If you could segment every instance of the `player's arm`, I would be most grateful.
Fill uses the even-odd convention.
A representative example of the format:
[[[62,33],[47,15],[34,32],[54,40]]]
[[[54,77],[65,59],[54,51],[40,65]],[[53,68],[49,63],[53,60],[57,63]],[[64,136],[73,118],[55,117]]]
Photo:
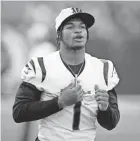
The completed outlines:
[[[97,119],[100,125],[105,128],[109,130],[111,130],[116,127],[116,126],[119,121],[120,117],[120,113],[118,108],[118,104],[117,95],[115,90],[115,86],[117,85],[119,81],[119,77],[118,76],[115,68],[112,62],[110,61],[108,61],[108,65],[107,78],[107,90],[102,90],[98,88],[98,92],[97,90],[95,97],[98,103],[99,111],[97,117]]]
[[[61,107],[60,109],[58,103],[58,99],[57,97],[47,101],[40,101],[41,94],[42,92],[40,88],[40,81],[41,79],[37,76],[38,70],[37,66],[34,65],[35,63],[34,64],[29,62],[24,68],[22,72],[22,77],[23,81],[19,87],[19,88],[16,95],[15,102],[13,106],[13,118],[17,123],[22,122],[37,120],[48,116],[57,112],[61,110]],[[34,62],[36,61],[35,59]],[[33,60],[32,61],[33,63]]]
[[[120,113],[118,108],[118,104],[117,95],[115,90],[113,87],[113,89],[108,91],[109,99],[109,103],[108,107],[105,111],[101,111],[100,108],[97,116],[97,120],[100,125],[105,128],[109,130],[110,130],[114,129],[119,121],[120,117]]]
[[[34,85],[24,82],[19,86],[15,100],[15,102],[13,108],[13,117],[14,121],[18,123],[21,122],[31,121],[40,119],[46,117],[55,113],[61,110],[58,105],[58,97],[52,99],[47,101],[40,101],[41,91],[38,90]]]

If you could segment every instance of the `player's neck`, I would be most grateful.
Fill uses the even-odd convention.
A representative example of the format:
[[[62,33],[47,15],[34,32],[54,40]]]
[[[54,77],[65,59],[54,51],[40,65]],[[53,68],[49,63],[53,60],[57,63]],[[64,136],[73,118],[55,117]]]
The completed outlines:
[[[83,48],[76,50],[70,49],[63,47],[61,47],[60,50],[60,54],[64,62],[71,65],[77,65],[83,62],[85,57],[85,48]]]

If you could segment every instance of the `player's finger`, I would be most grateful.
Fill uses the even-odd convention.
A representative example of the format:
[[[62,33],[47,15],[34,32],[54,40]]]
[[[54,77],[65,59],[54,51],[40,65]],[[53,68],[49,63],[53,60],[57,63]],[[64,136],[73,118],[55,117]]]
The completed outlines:
[[[79,95],[83,94],[83,90],[82,89],[78,89],[80,90],[76,91],[77,95]]]
[[[105,101],[98,101],[98,104],[105,105],[108,103]]]
[[[76,83],[72,82],[66,87],[69,88],[73,88],[75,84]]]
[[[95,92],[99,90],[99,86],[97,85],[94,86]]]
[[[77,80],[77,84],[80,84],[80,80]]]
[[[81,85],[77,85],[74,89],[76,90],[74,91],[78,91],[83,88],[82,87]]]
[[[95,98],[97,102],[98,101],[108,101],[108,97],[104,97],[98,96],[100,97]]]
[[[73,82],[71,83],[67,86],[65,88],[61,89],[61,92],[66,90],[69,89],[73,88],[74,87],[74,83]]]
[[[80,80],[75,79],[74,81],[74,85],[75,87],[80,84]]]
[[[78,101],[81,100],[79,101],[83,100],[83,91],[78,97]]]
[[[100,97],[98,96],[104,97],[108,97],[110,96],[106,93],[96,93],[95,96],[95,98]]]
[[[100,89],[98,85],[96,85],[94,86],[95,90],[95,93],[99,92],[101,93],[105,93],[108,92],[104,89]]]
[[[81,86],[80,87],[77,91],[77,93],[79,93],[83,92],[83,90]]]
[[[83,99],[81,96],[78,100],[78,102],[82,101]]]
[[[107,91],[102,89],[98,89],[98,90],[94,92],[96,93],[107,93]]]

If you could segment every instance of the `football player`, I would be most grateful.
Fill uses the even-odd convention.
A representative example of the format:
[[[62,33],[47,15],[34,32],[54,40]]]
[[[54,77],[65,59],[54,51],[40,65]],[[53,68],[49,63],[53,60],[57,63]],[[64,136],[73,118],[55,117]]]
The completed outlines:
[[[108,130],[115,128],[119,120],[120,116],[115,88],[119,81],[119,78],[113,64],[110,60],[102,60],[85,53],[85,49],[89,36],[88,29],[94,24],[95,20],[91,14],[84,12],[78,8],[67,8],[62,10],[55,20],[56,24],[55,26],[57,34],[57,41],[59,50],[44,57],[39,57],[33,58],[24,66],[21,76],[23,81],[18,90],[13,108],[13,117],[16,123],[39,120],[38,136],[36,141],[75,141],[79,140],[84,141],[94,141],[96,136],[96,124],[95,126],[96,118],[100,125]]]

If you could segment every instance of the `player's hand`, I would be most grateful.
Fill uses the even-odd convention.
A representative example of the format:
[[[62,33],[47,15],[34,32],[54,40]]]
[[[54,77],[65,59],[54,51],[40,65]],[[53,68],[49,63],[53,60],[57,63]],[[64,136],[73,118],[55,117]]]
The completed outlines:
[[[99,89],[99,88],[96,84],[95,86],[95,98],[98,104],[99,110],[104,111],[108,108],[109,102],[109,96],[106,90]]]
[[[61,93],[59,97],[58,98],[58,103],[61,108],[65,108],[64,107],[72,105],[77,103],[77,102],[82,100],[83,96],[83,91],[81,85],[80,86],[78,82],[76,87],[75,84],[76,83],[72,83],[66,87],[65,88],[61,90]]]

